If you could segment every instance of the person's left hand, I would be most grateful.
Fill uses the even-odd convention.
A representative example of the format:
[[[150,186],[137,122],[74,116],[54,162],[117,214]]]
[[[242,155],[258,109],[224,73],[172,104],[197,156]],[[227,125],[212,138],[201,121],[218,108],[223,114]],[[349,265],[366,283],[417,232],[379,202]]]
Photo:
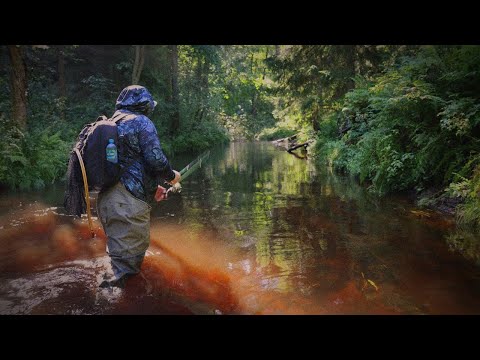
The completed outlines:
[[[173,179],[167,183],[171,184],[169,185],[174,185],[180,181],[181,179],[181,175],[178,171],[174,170],[173,171],[175,175],[174,179]]]

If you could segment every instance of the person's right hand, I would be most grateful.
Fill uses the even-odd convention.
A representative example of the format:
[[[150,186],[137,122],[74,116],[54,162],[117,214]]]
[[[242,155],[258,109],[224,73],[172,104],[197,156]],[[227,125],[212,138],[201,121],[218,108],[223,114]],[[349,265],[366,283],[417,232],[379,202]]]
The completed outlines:
[[[168,182],[171,185],[173,185],[177,183],[181,180],[181,176],[179,172],[175,170],[172,171],[176,174],[175,175],[174,179],[172,179],[172,180]]]
[[[168,195],[167,190],[163,187],[160,185],[158,185],[157,188],[157,190],[154,197],[157,202],[159,202],[166,199]]]

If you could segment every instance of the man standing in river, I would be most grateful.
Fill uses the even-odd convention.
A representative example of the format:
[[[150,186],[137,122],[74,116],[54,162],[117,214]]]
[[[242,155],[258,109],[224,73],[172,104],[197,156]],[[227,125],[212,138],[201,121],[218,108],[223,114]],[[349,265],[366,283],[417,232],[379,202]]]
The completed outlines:
[[[157,132],[153,123],[148,117],[154,110],[156,103],[147,89],[138,85],[131,85],[122,90],[116,101],[114,117],[120,113],[128,115],[117,122],[117,127],[119,139],[118,150],[118,158],[121,168],[125,170],[119,182],[114,186],[99,193],[97,203],[98,215],[107,236],[107,251],[110,257],[114,278],[101,282],[100,287],[124,287],[126,279],[133,275],[138,274],[150,241],[150,212],[152,208],[150,204],[159,185],[166,181],[172,185],[180,181],[180,174],[171,168],[170,164],[163,152]]]

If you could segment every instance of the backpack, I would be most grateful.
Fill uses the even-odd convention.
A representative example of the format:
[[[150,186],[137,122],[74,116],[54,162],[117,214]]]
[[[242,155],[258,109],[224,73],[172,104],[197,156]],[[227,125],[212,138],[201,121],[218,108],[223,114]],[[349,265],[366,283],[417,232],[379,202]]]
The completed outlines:
[[[78,140],[72,151],[78,150],[83,160],[86,172],[89,191],[99,191],[107,189],[117,183],[123,173],[120,166],[119,162],[115,163],[106,160],[106,148],[109,143],[109,139],[113,139],[117,149],[117,153],[120,153],[121,146],[118,135],[116,122],[126,117],[128,114],[118,114],[120,115],[109,119],[103,115],[98,117],[96,121],[85,126],[78,136]]]
[[[80,216],[85,213],[89,214],[89,196],[85,194],[82,165],[84,165],[88,184],[88,191],[100,191],[105,190],[114,185],[119,181],[124,172],[132,163],[128,164],[122,169],[118,161],[114,163],[107,161],[107,157],[106,148],[109,142],[109,139],[113,139],[117,149],[117,156],[122,153],[123,144],[123,140],[119,139],[116,122],[131,115],[121,113],[117,116],[109,119],[105,116],[98,117],[96,121],[87,125],[81,130],[76,143],[71,151],[66,176],[66,187],[64,197],[64,206],[68,214],[73,215]],[[79,158],[78,153],[82,161]]]

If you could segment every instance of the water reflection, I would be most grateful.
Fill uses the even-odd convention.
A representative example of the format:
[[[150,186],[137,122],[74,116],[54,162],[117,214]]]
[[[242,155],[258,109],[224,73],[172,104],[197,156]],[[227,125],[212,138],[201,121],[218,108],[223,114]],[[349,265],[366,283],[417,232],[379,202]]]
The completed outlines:
[[[437,215],[414,209],[406,200],[394,197],[378,200],[349,178],[333,174],[330,169],[317,169],[312,162],[300,160],[267,144],[234,143],[229,147],[212,152],[212,161],[207,164],[194,182],[185,185],[183,214],[177,223],[213,231],[219,242],[226,243],[242,251],[249,274],[260,274],[259,287],[288,297],[290,302],[301,293],[304,310],[333,313],[480,313],[479,282],[479,269],[456,253],[451,252],[443,239],[447,231],[452,231],[452,222]],[[479,243],[476,237],[471,243]],[[290,305],[287,311],[294,311]]]
[[[96,220],[97,239],[89,240],[85,218],[79,221],[61,214],[62,189],[47,197],[43,204],[24,195],[2,198],[0,229],[0,313],[148,313],[335,314],[480,314],[480,268],[474,264],[479,260],[478,238],[474,235],[455,231],[450,220],[412,207],[406,200],[396,197],[377,200],[350,178],[333,174],[330,169],[315,166],[313,162],[297,158],[266,143],[234,143],[211,151],[208,161],[184,183],[182,193],[158,204],[152,211],[151,242],[142,270],[143,276],[134,279],[123,292],[116,294],[101,293],[98,289],[101,274],[109,265],[104,253],[105,238]],[[193,158],[187,156],[172,159],[175,168],[179,169]]]

